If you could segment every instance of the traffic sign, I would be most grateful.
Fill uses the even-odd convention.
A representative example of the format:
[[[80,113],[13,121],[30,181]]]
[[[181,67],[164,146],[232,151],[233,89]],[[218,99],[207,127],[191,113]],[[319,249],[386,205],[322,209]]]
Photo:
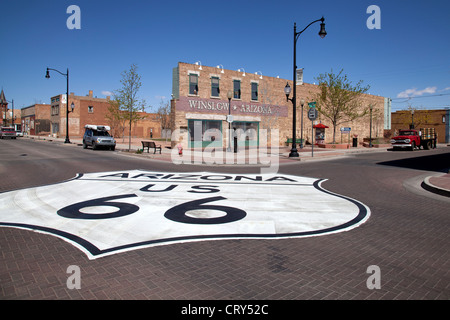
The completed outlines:
[[[351,128],[349,127],[341,127],[340,131],[341,129],[341,132],[350,132],[351,130]]]
[[[313,108],[310,108],[308,111],[308,119],[312,121],[317,119],[318,115],[318,113],[317,109]]]
[[[315,108],[316,106],[316,102],[312,102],[308,103],[309,108]]]

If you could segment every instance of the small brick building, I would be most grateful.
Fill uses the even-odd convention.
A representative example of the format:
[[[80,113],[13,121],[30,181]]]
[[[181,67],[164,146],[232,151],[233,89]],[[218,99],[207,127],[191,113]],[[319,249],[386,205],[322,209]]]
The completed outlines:
[[[86,124],[101,125],[107,125],[111,127],[111,134],[117,137],[128,136],[129,132],[129,122],[125,121],[121,124],[117,123],[113,123],[108,118],[110,103],[110,97],[102,98],[94,97],[92,89],[86,96],[78,96],[73,93],[69,95],[69,130],[69,137],[81,137],[84,133],[84,128]],[[142,112],[138,112],[142,119],[132,124],[132,137],[147,138],[161,138],[161,123],[157,114]],[[66,96],[62,94],[51,98],[50,114],[49,118],[51,123],[51,134],[55,136],[62,137],[66,135]],[[72,102],[74,106],[73,113],[71,108]]]
[[[396,135],[400,129],[409,129],[412,125],[417,130],[424,128],[435,128],[437,135],[437,143],[450,143],[450,108],[445,109],[435,110],[402,110],[392,113],[391,126],[391,136]]]
[[[49,135],[51,132],[51,125],[50,116],[51,106],[47,104],[35,104],[21,109],[22,133],[29,135]]]

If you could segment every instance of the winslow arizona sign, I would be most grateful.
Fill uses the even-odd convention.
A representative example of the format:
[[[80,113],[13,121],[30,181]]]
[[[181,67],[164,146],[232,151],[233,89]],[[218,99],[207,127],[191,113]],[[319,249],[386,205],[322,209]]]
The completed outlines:
[[[320,186],[324,180],[281,174],[223,174],[206,172],[186,173],[153,172],[138,170],[80,174],[76,178],[57,184],[8,192],[0,194],[0,226],[21,228],[54,235],[71,243],[87,254],[92,259],[129,250],[164,244],[215,239],[277,238],[315,236],[349,230],[365,222],[370,214],[369,208],[356,200],[329,192]]]

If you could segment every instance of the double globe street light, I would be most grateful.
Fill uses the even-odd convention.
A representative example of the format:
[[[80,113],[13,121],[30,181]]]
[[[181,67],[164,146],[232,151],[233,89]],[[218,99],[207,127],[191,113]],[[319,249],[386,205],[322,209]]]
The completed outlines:
[[[70,143],[69,136],[69,113],[74,111],[74,104],[72,101],[71,107],[71,111],[69,111],[69,71],[67,68],[67,73],[65,74],[55,69],[49,68],[47,67],[45,78],[49,79],[50,77],[49,70],[53,70],[66,77],[67,82],[66,93],[66,137],[64,143]]]
[[[296,63],[296,47],[297,41],[301,33],[303,33],[308,27],[317,22],[321,22],[320,26],[320,30],[318,34],[323,39],[327,34],[325,28],[324,17],[321,18],[312,22],[308,25],[300,32],[296,32],[296,23],[294,23],[294,37],[293,72],[293,97],[289,98],[290,92],[291,94],[291,89],[288,82],[284,89],[286,95],[286,99],[292,101],[293,105],[293,132],[292,147],[290,152],[289,157],[299,157],[296,146],[296,72],[297,68]],[[303,111],[302,116],[303,118]]]

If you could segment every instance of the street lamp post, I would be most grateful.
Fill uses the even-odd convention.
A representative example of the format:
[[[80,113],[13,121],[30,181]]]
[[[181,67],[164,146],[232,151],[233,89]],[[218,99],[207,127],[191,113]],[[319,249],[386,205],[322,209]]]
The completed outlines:
[[[319,34],[320,37],[323,38],[327,35],[325,28],[324,17],[321,18],[312,22],[308,25],[300,32],[296,32],[296,23],[294,23],[294,36],[293,69],[293,97],[289,99],[289,95],[291,91],[288,83],[285,88],[285,92],[287,100],[291,100],[293,104],[293,134],[292,147],[290,152],[289,157],[299,157],[296,146],[296,72],[297,68],[296,63],[296,47],[297,41],[301,33],[302,33],[310,26],[315,23],[320,21],[321,23]]]
[[[66,93],[66,137],[64,143],[70,143],[69,136],[69,113],[74,111],[74,105],[72,101],[71,107],[72,111],[69,111],[69,69],[67,69],[67,73],[65,74],[55,69],[49,68],[47,67],[45,78],[50,78],[49,70],[53,70],[66,77],[67,82]]]
[[[233,95],[233,91],[231,90],[230,89],[227,93],[227,97],[229,102],[228,109],[229,109],[229,113],[227,121],[229,125],[229,132],[228,145],[227,152],[231,152],[231,116],[231,100]]]
[[[411,110],[412,122],[410,126],[410,129],[415,129],[414,120],[414,109]]]
[[[304,104],[305,102],[303,98],[302,98],[300,102],[301,106],[301,135],[300,149],[303,149],[303,110]]]
[[[369,106],[370,112],[370,127],[369,144],[369,148],[372,148],[372,117],[373,105],[371,105]]]

